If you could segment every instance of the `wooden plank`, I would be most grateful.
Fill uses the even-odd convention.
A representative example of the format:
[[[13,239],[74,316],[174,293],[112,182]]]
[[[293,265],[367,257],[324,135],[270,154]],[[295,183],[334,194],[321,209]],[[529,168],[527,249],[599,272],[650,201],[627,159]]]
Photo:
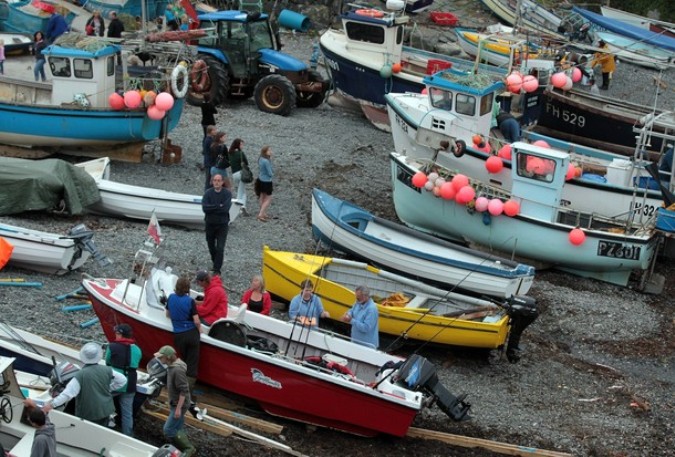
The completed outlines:
[[[224,428],[218,425],[200,421],[188,414],[185,415],[185,423],[186,423],[200,429],[217,434],[224,437],[228,437],[232,435],[232,431]],[[169,409],[162,407],[156,411],[152,411],[147,409],[143,409],[144,413],[150,416],[161,420],[166,421]]]
[[[433,439],[457,446],[471,448],[481,448],[505,455],[543,457],[573,457],[572,454],[529,447],[516,445],[483,439],[451,434],[412,427],[408,431],[407,436],[412,438],[429,439]]]
[[[247,426],[253,429],[270,434],[279,435],[283,430],[283,426],[267,421],[249,416],[227,409],[222,408],[212,404],[199,401],[197,406],[207,409],[209,415],[219,419],[230,421]],[[167,404],[168,400],[166,391],[163,389],[157,400]],[[200,399],[205,397],[200,395]],[[209,400],[213,400],[210,395]]]

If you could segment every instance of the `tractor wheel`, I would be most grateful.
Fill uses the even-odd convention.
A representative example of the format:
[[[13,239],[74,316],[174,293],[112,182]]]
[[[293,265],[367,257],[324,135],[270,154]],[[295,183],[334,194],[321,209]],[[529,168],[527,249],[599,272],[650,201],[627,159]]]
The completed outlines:
[[[321,92],[307,92],[297,91],[297,106],[307,108],[315,108],[321,105],[325,101],[328,90],[328,85],[326,85],[326,89]],[[312,69],[309,73],[309,82],[322,82],[325,80],[320,73]]]
[[[194,91],[191,84],[187,96],[188,103],[192,105],[197,106],[202,103],[204,94],[209,94],[211,102],[216,106],[224,102],[229,91],[229,77],[227,67],[212,56],[206,55],[201,55],[198,57],[206,63],[208,75],[207,80],[203,86],[202,92],[198,93]]]
[[[284,76],[273,74],[264,77],[256,84],[254,94],[255,103],[261,111],[279,115],[286,116],[290,114],[296,104],[296,92],[291,82]]]

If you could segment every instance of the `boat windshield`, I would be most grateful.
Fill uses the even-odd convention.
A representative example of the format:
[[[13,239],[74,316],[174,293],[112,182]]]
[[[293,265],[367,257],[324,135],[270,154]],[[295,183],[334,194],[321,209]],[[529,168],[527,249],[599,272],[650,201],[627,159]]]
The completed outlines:
[[[556,164],[554,160],[540,157],[524,153],[519,153],[517,161],[517,172],[519,176],[535,179],[539,181],[552,182],[553,180]]]
[[[431,102],[433,107],[450,111],[452,108],[452,98],[453,96],[452,92],[447,91],[437,88],[430,88]]]

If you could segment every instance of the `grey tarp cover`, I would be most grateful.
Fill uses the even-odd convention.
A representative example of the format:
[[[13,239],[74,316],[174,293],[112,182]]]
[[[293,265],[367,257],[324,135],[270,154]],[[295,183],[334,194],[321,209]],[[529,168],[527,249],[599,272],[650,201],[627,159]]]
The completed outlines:
[[[62,199],[65,203],[65,208],[68,213],[75,215],[83,213],[86,207],[100,200],[100,196],[95,180],[84,170],[60,159],[54,159],[34,160],[0,157],[0,215],[7,215],[20,213],[25,211],[54,209],[59,207]]]

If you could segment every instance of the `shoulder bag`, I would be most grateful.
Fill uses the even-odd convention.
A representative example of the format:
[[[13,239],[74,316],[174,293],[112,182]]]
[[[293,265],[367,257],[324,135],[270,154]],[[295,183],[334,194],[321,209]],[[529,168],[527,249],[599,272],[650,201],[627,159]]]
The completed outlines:
[[[253,174],[248,165],[243,159],[244,157],[243,152],[241,152],[241,157],[240,155],[241,163],[240,178],[241,182],[245,183],[249,183],[253,182]]]

